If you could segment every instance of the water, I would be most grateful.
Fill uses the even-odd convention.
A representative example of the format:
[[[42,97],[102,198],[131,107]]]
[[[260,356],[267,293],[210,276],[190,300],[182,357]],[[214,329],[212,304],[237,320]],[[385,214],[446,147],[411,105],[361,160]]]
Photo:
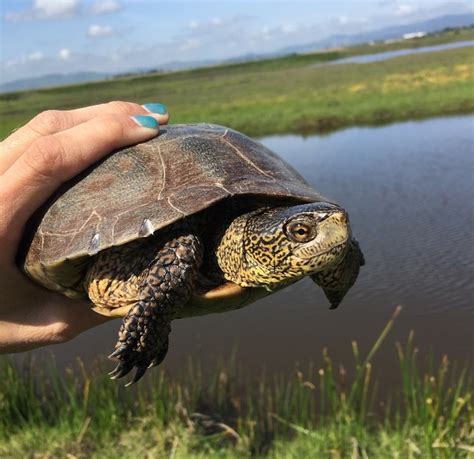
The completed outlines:
[[[474,40],[470,40],[468,41],[462,41],[443,44],[439,45],[429,46],[391,51],[349,57],[340,59],[322,64],[317,64],[312,67],[318,67],[322,65],[347,64],[355,63],[356,64],[360,64],[381,61],[391,59],[396,57],[414,54],[431,52],[466,47],[474,45]]]
[[[357,283],[337,311],[330,311],[323,295],[311,281],[305,280],[243,310],[228,313],[178,321],[174,323],[169,354],[164,365],[169,372],[180,371],[189,355],[211,366],[220,357],[226,358],[236,347],[239,362],[252,369],[260,369],[263,365],[270,371],[289,371],[298,362],[319,361],[322,348],[326,346],[337,361],[350,362],[351,340],[357,340],[363,352],[367,351],[397,305],[403,305],[403,311],[376,362],[377,376],[385,381],[397,380],[394,341],[405,341],[410,330],[414,328],[417,346],[438,358],[443,352],[461,363],[473,360],[474,264],[473,224],[474,116],[464,116],[398,124],[375,128],[352,128],[325,136],[302,137],[291,135],[268,137],[261,142],[280,154],[303,174],[316,189],[339,202],[349,211],[353,229],[364,251],[367,264],[362,270]],[[88,361],[112,351],[119,323],[114,321],[84,334],[70,343],[35,351],[36,356],[53,351],[61,364],[72,363],[78,354]]]

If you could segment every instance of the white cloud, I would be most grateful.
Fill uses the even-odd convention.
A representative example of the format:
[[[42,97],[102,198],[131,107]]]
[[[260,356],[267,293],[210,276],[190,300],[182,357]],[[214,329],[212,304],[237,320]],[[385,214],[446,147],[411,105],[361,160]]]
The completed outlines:
[[[190,29],[195,29],[199,26],[199,22],[195,20],[191,20],[188,25]]]
[[[408,24],[431,19],[447,15],[469,14],[473,14],[474,10],[474,3],[470,0],[396,0],[392,0],[381,4],[377,11],[374,11],[370,17],[373,24],[380,28],[396,25]]]
[[[40,15],[44,15],[46,17],[53,17],[71,15],[75,13],[79,4],[79,0],[35,0],[34,3],[33,9],[37,11]]]
[[[88,32],[88,36],[93,38],[97,38],[108,37],[114,35],[114,29],[110,26],[103,26],[95,24],[90,26],[89,27]]]
[[[396,16],[405,16],[410,15],[416,12],[419,9],[414,5],[404,4],[399,4],[395,13]]]
[[[39,51],[35,51],[37,52],[29,53],[31,54],[27,55],[27,60],[32,61],[38,61],[43,59],[44,57],[43,53]]]
[[[87,13],[98,15],[116,12],[121,10],[123,7],[121,0],[112,0],[94,1],[89,8],[81,7],[81,0],[33,0],[31,8],[15,12],[8,12],[4,15],[6,20],[12,22],[31,20],[54,19],[72,17],[79,13]]]
[[[71,50],[67,48],[64,48],[60,50],[58,54],[60,59],[64,61],[66,61],[70,59],[71,57]]]
[[[200,41],[194,38],[189,38],[179,47],[180,51],[187,51],[198,48],[201,44]]]
[[[282,31],[286,34],[292,34],[296,32],[297,31],[297,27],[295,25],[291,24],[284,24],[282,27]]]
[[[31,8],[23,11],[6,13],[5,18],[8,21],[14,22],[26,20],[45,19],[52,19],[66,17],[70,17],[76,14],[79,6],[80,0],[34,0],[33,4]]]
[[[90,9],[93,14],[103,14],[112,13],[121,10],[123,7],[121,2],[117,0],[105,0],[103,1],[96,1],[91,5]]]
[[[16,58],[8,60],[3,63],[3,68],[7,70],[13,70],[21,66],[26,66],[30,67],[33,65],[38,65],[41,61],[45,61],[46,59],[44,55],[41,51],[37,51],[21,56]]]

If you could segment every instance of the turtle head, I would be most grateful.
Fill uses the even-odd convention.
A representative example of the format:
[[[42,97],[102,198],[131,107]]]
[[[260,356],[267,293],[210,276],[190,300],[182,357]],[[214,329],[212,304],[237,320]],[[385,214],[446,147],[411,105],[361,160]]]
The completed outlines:
[[[290,283],[309,275],[323,290],[331,304],[331,308],[336,308],[357,278],[360,268],[364,263],[364,258],[356,240],[351,237],[351,231],[347,212],[337,205],[325,202],[316,202],[297,206],[260,209],[237,217],[226,230],[217,248],[216,256],[219,266],[227,279],[243,287],[265,287],[272,290],[280,285]]]
[[[337,264],[345,257],[351,236],[351,232],[346,211],[339,206],[325,202],[317,202],[294,206],[262,209],[237,217],[227,229],[218,247],[217,254],[218,262],[227,279],[243,286],[261,286],[272,288],[282,283],[291,282],[308,275],[312,275]]]

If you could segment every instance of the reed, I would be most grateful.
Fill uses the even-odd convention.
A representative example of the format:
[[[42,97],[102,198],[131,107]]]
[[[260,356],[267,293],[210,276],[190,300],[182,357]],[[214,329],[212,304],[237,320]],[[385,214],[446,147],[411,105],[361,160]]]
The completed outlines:
[[[170,379],[163,371],[155,371],[151,378],[130,390],[108,380],[100,366],[87,371],[80,360],[74,370],[59,371],[51,358],[48,365],[30,362],[23,368],[17,368],[9,358],[1,359],[0,370],[0,457],[118,457],[238,457],[263,456],[277,458],[306,457],[467,457],[474,452],[472,433],[472,382],[467,368],[459,369],[445,357],[436,363],[429,359],[420,365],[413,332],[404,346],[397,344],[401,381],[400,389],[383,396],[377,395],[377,385],[373,378],[373,358],[389,333],[401,309],[397,308],[366,356],[362,359],[356,342],[352,345],[354,359],[348,369],[334,363],[327,350],[323,350],[321,366],[310,364],[305,372],[298,368],[293,375],[251,375],[239,366],[236,356],[221,364],[207,377],[196,362],[190,361],[183,378]]]

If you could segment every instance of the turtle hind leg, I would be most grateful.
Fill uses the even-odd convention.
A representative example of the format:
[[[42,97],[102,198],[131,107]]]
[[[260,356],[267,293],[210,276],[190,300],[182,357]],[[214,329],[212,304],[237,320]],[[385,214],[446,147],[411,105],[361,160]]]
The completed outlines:
[[[140,299],[129,311],[123,320],[114,352],[109,356],[119,361],[116,369],[110,374],[113,379],[120,378],[129,373],[132,369],[136,368],[135,376],[129,384],[133,384],[141,378],[149,367],[157,365],[165,358],[168,348],[168,336],[171,330],[170,324],[178,309],[190,299],[202,260],[203,252],[199,239],[193,235],[186,234],[177,236],[159,247],[152,261],[142,273],[139,288]]]

